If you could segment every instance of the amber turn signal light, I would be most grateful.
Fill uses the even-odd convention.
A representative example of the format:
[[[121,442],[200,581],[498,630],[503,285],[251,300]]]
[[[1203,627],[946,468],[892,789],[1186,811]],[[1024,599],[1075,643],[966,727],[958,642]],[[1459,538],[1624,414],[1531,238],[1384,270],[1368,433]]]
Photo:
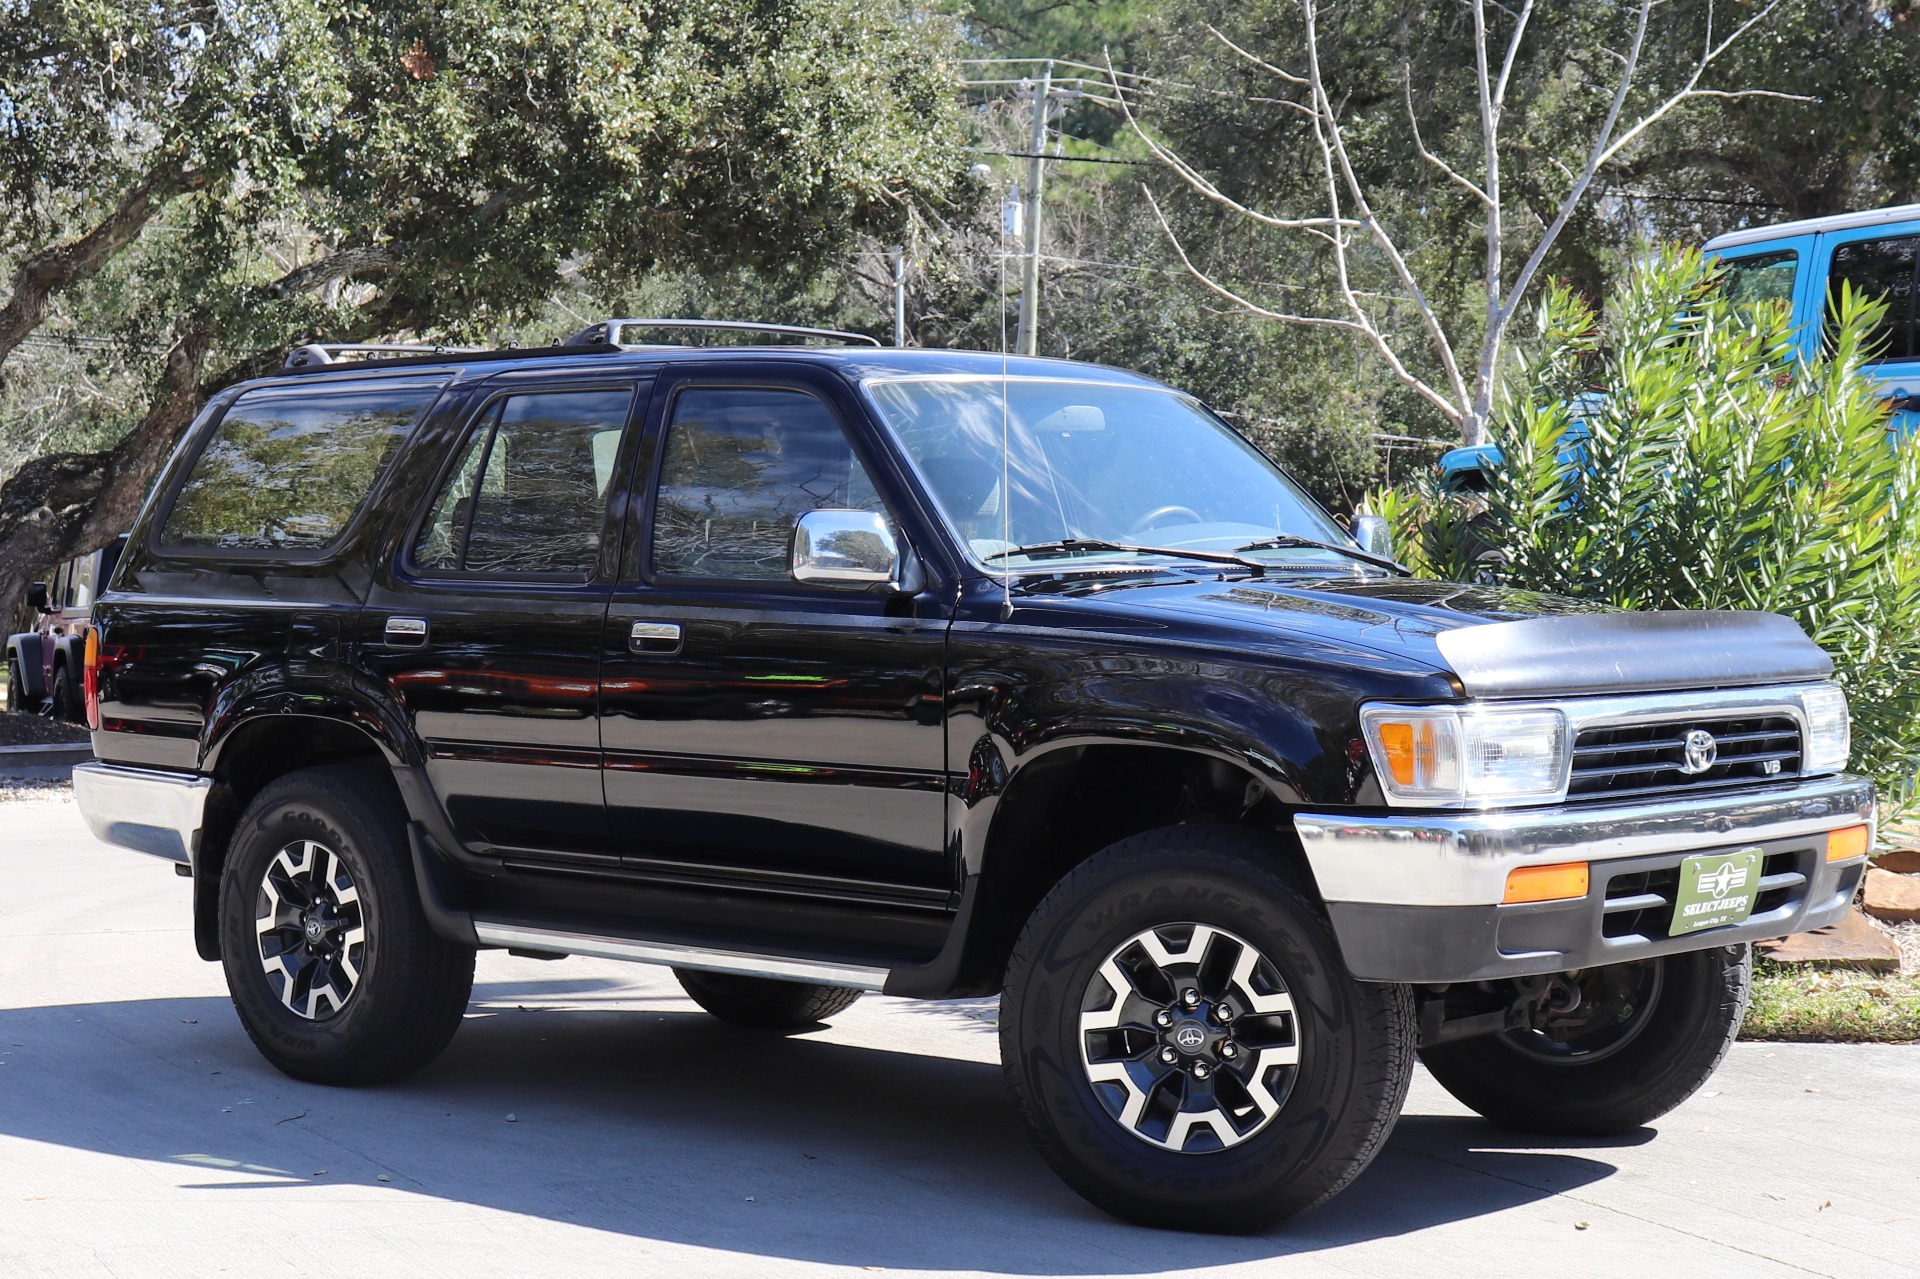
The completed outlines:
[[[1870,848],[1870,827],[1866,825],[1857,825],[1830,832],[1827,840],[1826,861],[1835,862],[1848,860],[1866,855]]]
[[[1521,867],[1510,872],[1507,878],[1503,903],[1508,904],[1583,898],[1588,894],[1590,879],[1588,862],[1569,863]]]

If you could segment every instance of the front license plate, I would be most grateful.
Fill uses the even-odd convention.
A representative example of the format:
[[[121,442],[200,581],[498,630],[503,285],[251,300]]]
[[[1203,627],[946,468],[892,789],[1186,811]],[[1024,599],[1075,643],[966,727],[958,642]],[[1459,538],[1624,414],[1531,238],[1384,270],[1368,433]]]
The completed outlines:
[[[1752,849],[1735,852],[1692,856],[1681,862],[1677,897],[1668,935],[1681,936],[1702,930],[1740,924],[1750,916],[1758,891],[1761,863],[1761,850]]]

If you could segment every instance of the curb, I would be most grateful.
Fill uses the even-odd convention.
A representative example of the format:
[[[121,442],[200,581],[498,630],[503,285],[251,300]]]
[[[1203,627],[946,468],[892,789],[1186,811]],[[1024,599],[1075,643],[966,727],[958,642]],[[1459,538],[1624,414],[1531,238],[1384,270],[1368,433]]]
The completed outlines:
[[[0,746],[0,773],[16,767],[52,767],[69,766],[94,759],[91,743],[54,743],[4,746]]]

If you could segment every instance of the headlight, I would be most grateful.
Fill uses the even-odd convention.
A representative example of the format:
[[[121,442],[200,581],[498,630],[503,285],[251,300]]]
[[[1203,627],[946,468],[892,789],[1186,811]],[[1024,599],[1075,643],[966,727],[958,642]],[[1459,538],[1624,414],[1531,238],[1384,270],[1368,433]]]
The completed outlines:
[[[1362,709],[1363,730],[1381,783],[1391,801],[1432,805],[1498,804],[1560,798],[1567,772],[1567,729],[1564,714],[1555,710],[1500,711],[1495,709],[1381,706]]]
[[[1800,698],[1806,721],[1807,736],[1803,748],[1802,772],[1812,774],[1838,772],[1845,769],[1850,755],[1850,715],[1845,694],[1837,685],[1827,684],[1801,692]]]

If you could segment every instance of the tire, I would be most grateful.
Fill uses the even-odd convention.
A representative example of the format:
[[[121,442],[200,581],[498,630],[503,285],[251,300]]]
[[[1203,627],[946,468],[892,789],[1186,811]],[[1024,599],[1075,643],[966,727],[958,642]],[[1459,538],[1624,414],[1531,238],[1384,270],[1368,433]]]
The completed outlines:
[[[7,666],[6,697],[8,713],[27,714],[32,712],[25,704],[27,700],[23,680],[17,662],[9,659]]]
[[[406,813],[383,766],[355,763],[306,768],[272,781],[245,808],[235,828],[220,880],[220,919],[223,961],[231,998],[248,1035],[271,1064],[294,1078],[325,1084],[358,1085],[394,1080],[419,1069],[439,1055],[457,1030],[470,995],[476,952],[433,934],[423,913],[404,836]],[[304,946],[302,899],[323,909],[314,921],[322,940],[317,948]],[[264,933],[256,923],[270,907],[282,929]]]
[[[63,663],[55,671],[52,690],[51,712],[53,719],[64,722],[85,723],[85,709],[78,696],[67,666]]]
[[[1003,1069],[1024,1122],[1044,1158],[1077,1193],[1109,1213],[1148,1226],[1228,1232],[1255,1230],[1320,1205],[1352,1181],[1382,1149],[1404,1102],[1413,1066],[1416,1029],[1409,987],[1357,981],[1349,974],[1316,898],[1273,836],[1233,827],[1185,824],[1121,840],[1078,866],[1042,900],[1017,940],[1009,964],[1000,1020]],[[1122,992],[1102,972],[1120,976],[1132,970]],[[1248,949],[1246,982],[1237,972]],[[1152,948],[1177,961],[1161,964]]]
[[[1752,969],[1750,949],[1742,944],[1674,955],[1654,960],[1587,970],[1578,976],[1585,998],[1570,1016],[1600,1017],[1608,1024],[1585,1032],[1517,1031],[1427,1048],[1420,1055],[1433,1077],[1457,1099],[1489,1120],[1516,1130],[1557,1135],[1606,1136],[1632,1131],[1680,1105],[1712,1075],[1737,1035],[1747,1005]],[[1593,990],[1598,981],[1613,987],[1612,1007],[1621,1007],[1623,991],[1634,1004],[1630,1012],[1610,1015]]]
[[[671,971],[686,992],[707,1013],[732,1024],[758,1029],[789,1031],[815,1026],[851,1006],[863,992],[856,989],[742,975],[676,968]]]

